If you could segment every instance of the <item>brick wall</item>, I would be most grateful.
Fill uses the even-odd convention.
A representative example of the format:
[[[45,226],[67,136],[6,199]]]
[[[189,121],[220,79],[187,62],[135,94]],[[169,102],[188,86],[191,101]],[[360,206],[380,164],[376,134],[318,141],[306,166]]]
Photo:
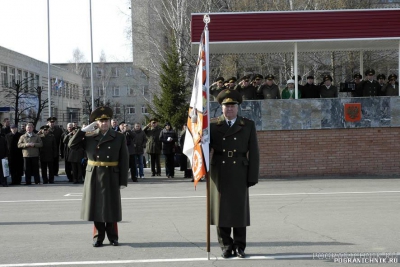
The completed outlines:
[[[349,129],[297,130],[267,131],[259,131],[258,136],[260,151],[260,177],[271,178],[277,177],[328,176],[334,176],[349,175],[353,176],[366,175],[391,176],[400,174],[400,128],[354,128]]]

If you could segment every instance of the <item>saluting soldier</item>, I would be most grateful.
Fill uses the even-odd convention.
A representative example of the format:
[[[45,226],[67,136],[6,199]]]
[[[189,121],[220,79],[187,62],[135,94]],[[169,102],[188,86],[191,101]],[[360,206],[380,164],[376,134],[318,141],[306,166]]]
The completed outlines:
[[[232,77],[230,78],[224,82],[225,88],[227,89],[231,89],[233,90],[236,86],[237,79],[236,77]]]
[[[69,142],[69,148],[76,150],[82,148],[86,151],[88,161],[86,172],[82,202],[81,219],[94,222],[94,226],[93,247],[101,247],[106,233],[110,243],[114,246],[119,246],[117,222],[122,220],[122,213],[120,189],[125,188],[128,182],[128,176],[129,156],[127,148],[125,136],[119,132],[115,131],[110,128],[110,120],[113,114],[112,108],[107,107],[99,107],[91,113],[90,118],[91,124],[83,128],[79,129]]]
[[[211,170],[210,197],[211,219],[211,224],[217,226],[218,239],[222,250],[222,257],[227,258],[235,255],[241,258],[245,258],[246,238],[246,227],[250,225],[249,194],[248,188],[258,183],[259,171],[259,151],[255,124],[253,121],[237,115],[239,107],[242,101],[242,97],[238,91],[234,90],[225,89],[218,96],[218,101],[222,106],[223,115],[210,123]],[[233,238],[230,236],[233,227]]]
[[[225,88],[224,85],[224,78],[222,77],[218,77],[210,87],[210,97],[212,97],[213,98],[209,100],[212,100],[216,101],[216,98],[219,93]]]
[[[58,176],[59,169],[59,165],[60,149],[61,137],[64,131],[58,126],[56,125],[55,124],[57,120],[57,118],[55,117],[50,117],[46,120],[48,121],[47,125],[49,126],[49,133],[53,135],[55,139],[57,148],[55,155],[55,156],[52,162],[53,166],[54,174],[56,176]]]
[[[253,85],[250,84],[250,75],[246,75],[241,78],[239,83],[235,88],[235,90],[238,90],[242,96],[243,100],[257,100],[256,89]]]
[[[379,83],[375,80],[373,79],[375,74],[375,70],[373,69],[367,69],[365,73],[366,79],[360,83],[360,91],[362,92],[362,96],[366,97],[367,96],[377,96],[379,95],[380,87]]]

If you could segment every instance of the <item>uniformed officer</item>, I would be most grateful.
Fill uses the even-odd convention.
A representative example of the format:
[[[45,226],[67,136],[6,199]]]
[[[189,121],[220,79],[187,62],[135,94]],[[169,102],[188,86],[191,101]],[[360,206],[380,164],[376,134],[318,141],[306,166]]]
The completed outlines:
[[[259,171],[259,151],[255,124],[253,121],[237,115],[239,107],[242,101],[242,97],[238,91],[234,90],[225,89],[218,96],[218,101],[222,106],[222,115],[210,123],[211,170],[210,195],[211,224],[217,226],[218,240],[222,250],[222,257],[226,258],[236,256],[241,258],[245,258],[246,238],[246,227],[250,225],[249,194],[248,188],[258,183]],[[233,239],[231,236],[231,231],[233,227]]]
[[[379,83],[375,80],[374,81],[375,70],[373,69],[367,69],[365,73],[366,79],[360,83],[360,91],[362,92],[362,96],[366,97],[367,96],[377,96],[379,95],[380,87]]]
[[[269,74],[265,76],[265,84],[264,84],[259,87],[258,94],[258,99],[279,99],[281,98],[279,88],[274,82],[274,75],[270,74]]]
[[[338,91],[337,87],[332,85],[332,77],[329,75],[325,75],[323,79],[323,85],[320,86],[320,97],[323,98],[334,98],[338,97]]]
[[[388,84],[385,86],[384,87],[383,91],[385,92],[384,96],[399,96],[399,85],[397,81],[397,75],[395,74],[390,74],[388,77]]]
[[[353,76],[354,81],[355,85],[355,89],[352,93],[352,96],[355,97],[362,97],[362,90],[361,86],[362,76],[360,73],[355,73]]]
[[[380,90],[378,95],[383,96],[387,95],[386,94],[386,92],[384,91],[386,84],[386,76],[383,74],[378,74],[377,76],[377,80],[380,86]]]
[[[223,77],[218,77],[210,87],[210,100],[212,100],[216,101],[216,98],[219,93],[224,89],[224,81],[225,81]]]
[[[54,184],[54,166],[53,161],[58,155],[58,151],[56,141],[54,136],[49,130],[50,127],[47,125],[43,125],[38,133],[42,141],[43,145],[40,149],[40,164],[43,182],[43,184],[49,184],[47,183]],[[47,172],[48,169],[48,174]]]
[[[225,88],[227,89],[231,89],[233,90],[236,86],[237,79],[236,77],[232,77],[230,78],[224,82]]]
[[[241,78],[239,83],[235,88],[235,90],[238,90],[242,96],[243,100],[255,100],[257,99],[256,92],[256,88],[252,85],[250,83],[250,75],[246,75]]]
[[[94,221],[94,226],[93,247],[101,247],[106,233],[110,243],[114,246],[118,246],[118,233],[117,222],[122,220],[122,213],[120,189],[127,187],[128,177],[129,156],[125,136],[119,132],[115,131],[110,128],[110,120],[113,114],[112,108],[107,107],[99,107],[92,112],[90,116],[91,124],[77,131],[69,142],[69,148],[74,149],[85,148],[88,160],[84,185],[84,189],[82,201],[81,218],[88,221]],[[97,125],[99,129],[95,129]]]
[[[54,174],[56,176],[58,176],[59,168],[60,147],[61,142],[61,138],[64,131],[58,126],[56,125],[55,124],[57,120],[57,118],[53,116],[54,117],[49,117],[47,120],[48,123],[47,124],[49,127],[48,132],[53,135],[55,139],[57,148],[55,155],[54,153],[55,156],[52,162],[53,166]]]

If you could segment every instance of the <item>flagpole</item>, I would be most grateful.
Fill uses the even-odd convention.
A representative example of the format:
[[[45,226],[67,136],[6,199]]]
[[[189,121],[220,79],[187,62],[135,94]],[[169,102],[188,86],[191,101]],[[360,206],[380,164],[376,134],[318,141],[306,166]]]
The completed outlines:
[[[93,111],[95,109],[94,104],[94,90],[93,85],[94,87],[93,69],[93,46],[92,29],[92,7],[91,0],[89,0],[90,8],[90,34],[91,52],[91,111]]]
[[[205,24],[205,44],[206,56],[205,54],[206,60],[206,80],[205,84],[207,93],[207,114],[208,118],[207,123],[207,129],[210,130],[210,120],[209,97],[209,40],[208,23],[210,23],[210,18],[208,14],[206,14],[203,19],[203,20]],[[206,174],[206,202],[207,206],[206,210],[207,214],[206,216],[207,224],[206,229],[207,235],[206,239],[207,247],[207,259],[210,260],[210,180],[209,169],[210,163]]]
[[[52,116],[51,111],[51,88],[50,69],[50,28],[49,11],[49,0],[47,0],[47,13],[48,31],[48,101],[49,117],[51,117]],[[39,85],[39,80],[38,83]]]

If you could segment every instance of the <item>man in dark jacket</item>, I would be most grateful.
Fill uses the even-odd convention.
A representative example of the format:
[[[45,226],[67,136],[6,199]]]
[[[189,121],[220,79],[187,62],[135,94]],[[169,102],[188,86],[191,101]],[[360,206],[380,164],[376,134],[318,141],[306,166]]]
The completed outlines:
[[[45,125],[40,128],[38,135],[41,137],[43,145],[40,149],[40,159],[41,169],[43,184],[49,184],[47,183],[54,184],[54,167],[53,162],[58,150],[57,148],[56,141],[54,135],[49,132],[49,125]],[[48,175],[47,174],[47,169],[49,170]]]
[[[155,119],[152,119],[148,125],[143,128],[143,130],[145,133],[148,139],[146,147],[146,151],[150,156],[151,166],[152,176],[161,176],[161,168],[160,159],[161,147],[161,143],[159,139],[160,133],[162,129],[158,125],[158,120],[154,118]]]
[[[135,135],[131,130],[129,125],[125,123],[122,124],[120,124],[121,128],[121,133],[125,135],[129,156],[129,167],[131,175],[131,178],[133,182],[138,182],[138,177],[136,173],[136,164],[135,157],[134,153],[135,153],[134,149],[135,143],[134,145]]]
[[[140,123],[135,123],[134,126],[133,133],[135,134],[134,143],[134,152],[135,162],[137,166],[135,166],[135,173],[136,177],[143,179],[144,178],[143,161],[144,148],[145,148],[147,142],[147,138],[144,132],[141,128],[141,127]]]
[[[52,162],[53,164],[54,175],[57,176],[58,176],[59,168],[60,148],[61,138],[64,131],[58,126],[56,125],[55,124],[57,120],[57,118],[55,117],[51,117],[47,119],[47,125],[49,126],[49,130],[47,131],[53,135],[56,142],[56,153],[54,153],[54,158]]]
[[[168,121],[165,125],[164,129],[160,132],[160,134],[159,138],[162,143],[162,153],[164,154],[165,158],[165,164],[166,176],[169,178],[174,178],[174,164],[175,148],[175,144],[178,140],[176,132],[173,130],[171,125]]]
[[[91,124],[79,130],[73,136],[69,143],[69,147],[74,150],[83,148],[86,152],[88,163],[86,170],[82,202],[81,219],[94,222],[94,227],[93,246],[98,247],[102,246],[106,233],[110,243],[114,246],[119,246],[117,222],[122,220],[122,215],[121,196],[120,189],[125,188],[128,182],[128,178],[129,156],[127,148],[125,136],[119,132],[115,131],[110,128],[110,119],[114,113],[110,107],[99,107],[91,113],[90,118]],[[99,129],[95,129],[97,125]]]
[[[18,148],[18,143],[19,139],[22,135],[18,130],[18,126],[14,124],[10,126],[11,132],[6,135],[6,139],[8,148],[8,156],[9,166],[11,178],[12,180],[11,185],[20,185],[23,173],[24,167],[24,163],[23,159],[22,150],[21,148]]]
[[[211,122],[210,127],[210,150],[211,161],[210,168],[211,172],[210,193],[211,224],[217,226],[218,239],[222,250],[222,257],[227,258],[235,255],[241,258],[245,258],[246,238],[246,227],[250,225],[249,192],[248,188],[258,183],[259,171],[259,152],[256,129],[254,121],[238,116],[238,110],[242,100],[241,96],[237,91],[228,89],[222,91],[218,96],[218,101],[222,106],[223,115]],[[231,230],[233,227],[233,239],[231,236]]]
[[[69,182],[73,182],[72,164],[68,160],[70,149],[68,145],[69,140],[71,139],[73,130],[74,130],[73,123],[68,123],[67,126],[67,130],[66,132],[62,134],[60,146],[61,154],[61,158],[64,158],[65,168],[65,172]]]
[[[82,175],[83,170],[82,161],[84,159],[85,155],[84,149],[82,147],[78,147],[75,149],[69,149],[65,155],[66,155],[66,160],[69,164],[72,171],[72,179],[74,184],[83,183],[82,179],[83,177],[83,173]],[[69,140],[71,140],[73,136],[78,130],[77,128],[73,127],[71,132],[67,133],[69,134],[64,137],[63,143],[68,144]]]
[[[260,86],[257,93],[258,99],[279,99],[281,98],[280,93],[278,86],[274,83],[274,75],[270,74],[265,77],[265,84],[264,84]]]
[[[7,187],[8,186],[7,181],[7,176],[6,178],[3,174],[3,169],[1,160],[7,157],[7,143],[4,137],[0,135],[0,183],[3,187]]]
[[[302,98],[320,98],[319,86],[315,85],[314,82],[314,76],[310,76],[312,75],[308,76],[307,77],[307,82],[303,87]]]

